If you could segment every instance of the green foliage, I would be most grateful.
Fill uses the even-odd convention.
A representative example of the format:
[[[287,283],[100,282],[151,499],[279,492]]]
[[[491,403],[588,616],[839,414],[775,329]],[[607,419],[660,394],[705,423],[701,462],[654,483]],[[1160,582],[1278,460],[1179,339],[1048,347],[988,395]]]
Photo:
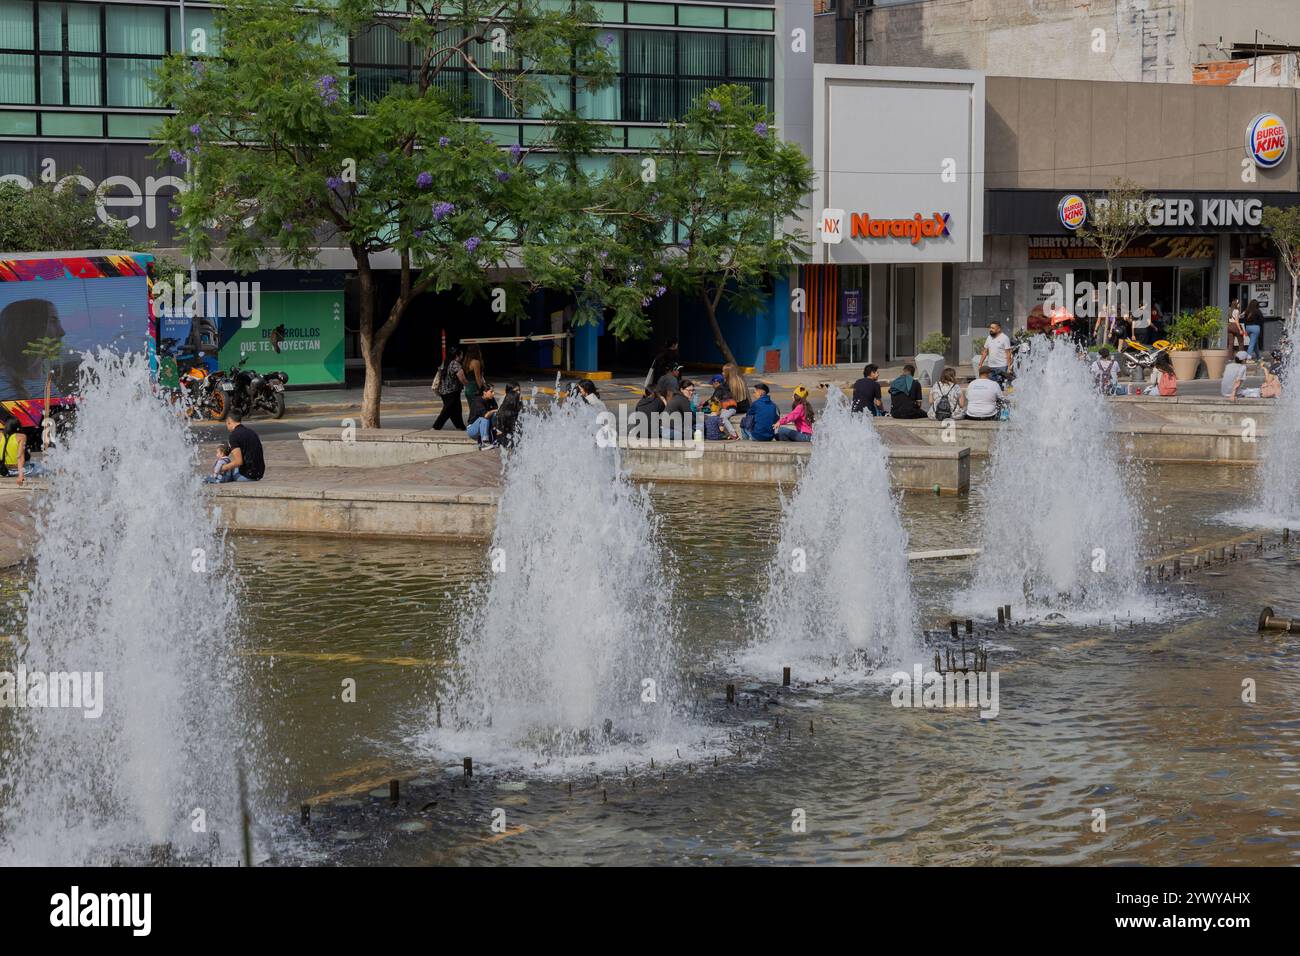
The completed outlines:
[[[806,258],[807,235],[788,221],[801,210],[814,178],[810,163],[796,144],[780,141],[772,127],[772,114],[744,87],[726,84],[703,93],[679,123],[671,125],[659,140],[655,183],[648,200],[665,224],[677,223],[675,242],[660,252],[660,271],[667,276],[669,286],[704,299],[718,346],[728,361],[734,361],[715,320],[718,307],[724,300],[732,310],[747,315],[761,305],[765,280],[772,272]]]
[[[919,351],[918,354],[931,354],[946,355],[950,343],[950,338],[937,331],[926,336],[918,346]]]
[[[1262,210],[1261,224],[1278,251],[1283,264],[1291,276],[1293,287],[1300,286],[1300,207],[1288,207],[1282,208],[1268,206]],[[1291,299],[1291,311],[1287,330],[1289,335],[1297,335],[1297,308],[1300,303],[1300,296],[1293,292]]]
[[[1076,232],[1081,238],[1098,247],[1103,258],[1109,263],[1119,257],[1134,240],[1148,231],[1146,208],[1150,196],[1139,185],[1129,180],[1116,178],[1102,196],[1090,194],[1086,199],[1087,217],[1085,222]]]
[[[1182,312],[1176,316],[1169,326],[1169,339],[1178,349],[1199,349],[1202,336],[1202,323],[1191,312]]]
[[[1222,313],[1219,307],[1210,305],[1202,308],[1195,313],[1193,318],[1198,336],[1198,341],[1202,343],[1202,348],[1211,348],[1216,345],[1224,329],[1222,321]]]
[[[111,218],[105,223],[97,214],[97,195],[72,188],[56,189],[55,183],[37,182],[30,191],[12,182],[0,183],[0,251],[5,253],[105,249],[131,251],[140,248],[122,222]]]

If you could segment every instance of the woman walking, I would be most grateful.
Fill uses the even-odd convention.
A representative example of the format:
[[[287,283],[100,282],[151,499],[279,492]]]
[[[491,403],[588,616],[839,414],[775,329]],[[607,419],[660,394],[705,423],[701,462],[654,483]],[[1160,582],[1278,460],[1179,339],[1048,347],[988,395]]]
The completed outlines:
[[[1259,343],[1262,331],[1263,317],[1259,302],[1252,298],[1248,304],[1242,320],[1248,339],[1246,351],[1251,358],[1259,359]]]
[[[453,347],[450,351],[447,359],[440,371],[436,390],[442,402],[442,409],[432,426],[432,430],[441,430],[446,422],[450,421],[457,430],[465,431],[466,427],[462,414],[461,397],[465,384],[465,377],[461,363],[462,353],[460,347]]]

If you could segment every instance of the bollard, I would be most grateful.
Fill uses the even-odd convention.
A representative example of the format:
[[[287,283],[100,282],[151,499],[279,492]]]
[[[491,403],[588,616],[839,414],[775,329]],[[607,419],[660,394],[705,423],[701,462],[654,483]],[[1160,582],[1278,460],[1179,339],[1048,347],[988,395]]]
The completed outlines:
[[[471,778],[473,774],[473,763],[471,757],[465,757],[463,761],[464,777],[467,780]]]
[[[1284,528],[1283,533],[1282,540],[1284,545],[1289,543],[1290,533],[1290,528]]]
[[[1287,618],[1276,617],[1272,607],[1266,606],[1262,611],[1259,618],[1258,628],[1259,632],[1287,632],[1291,633],[1300,632],[1300,621]]]
[[[965,623],[965,632],[967,636],[971,635],[973,631],[973,621],[970,619],[966,619],[964,623]]]
[[[306,803],[303,803],[300,808],[301,820],[302,825],[306,826],[310,826],[310,804]]]
[[[735,703],[735,684],[726,684],[726,703],[730,705]]]
[[[958,638],[958,632],[959,622],[956,620],[950,620],[950,628],[951,636],[954,640]]]
[[[391,779],[389,786],[389,798],[391,803],[395,805],[399,802],[400,784],[398,779]]]
[[[810,736],[815,734],[814,722],[810,718],[809,725],[809,732]]]
[[[602,803],[607,803],[607,790],[602,788]]]
[[[1004,607],[1000,606],[997,609],[997,616],[998,624],[1001,626],[1005,624],[1005,616]]]
[[[783,667],[782,683],[783,687],[789,687],[791,684],[791,668],[788,666]]]
[[[436,725],[438,728],[442,728],[441,713],[441,704],[436,702]]]
[[[1006,622],[1009,626],[1012,622],[1012,606],[1009,604],[1003,606],[1004,607]]]
[[[568,789],[568,796],[572,797],[573,787],[572,781],[569,781],[567,791]]]

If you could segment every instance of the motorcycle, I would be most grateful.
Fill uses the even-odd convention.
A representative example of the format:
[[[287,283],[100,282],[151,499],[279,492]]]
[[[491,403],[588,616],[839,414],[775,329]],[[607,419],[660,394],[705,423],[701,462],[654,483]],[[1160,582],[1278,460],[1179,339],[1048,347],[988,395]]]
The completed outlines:
[[[246,354],[237,364],[227,371],[217,371],[207,377],[217,380],[214,387],[222,396],[222,416],[231,408],[244,415],[258,411],[265,411],[274,419],[282,418],[285,410],[284,388],[288,380],[287,374],[280,371],[262,373],[244,367],[250,357]]]
[[[1156,341],[1150,347],[1132,338],[1124,338],[1120,343],[1117,353],[1117,357],[1124,361],[1130,370],[1137,369],[1148,371],[1153,368],[1160,357],[1169,353],[1172,349],[1172,344],[1164,340]]]

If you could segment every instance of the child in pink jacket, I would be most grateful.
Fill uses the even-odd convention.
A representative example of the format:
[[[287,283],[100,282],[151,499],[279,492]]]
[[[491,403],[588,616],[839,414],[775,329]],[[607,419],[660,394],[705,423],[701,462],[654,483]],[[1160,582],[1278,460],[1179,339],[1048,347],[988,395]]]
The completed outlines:
[[[787,441],[810,442],[812,438],[813,426],[815,415],[808,401],[808,389],[800,384],[794,391],[794,402],[791,412],[779,419],[777,423],[776,440]]]

